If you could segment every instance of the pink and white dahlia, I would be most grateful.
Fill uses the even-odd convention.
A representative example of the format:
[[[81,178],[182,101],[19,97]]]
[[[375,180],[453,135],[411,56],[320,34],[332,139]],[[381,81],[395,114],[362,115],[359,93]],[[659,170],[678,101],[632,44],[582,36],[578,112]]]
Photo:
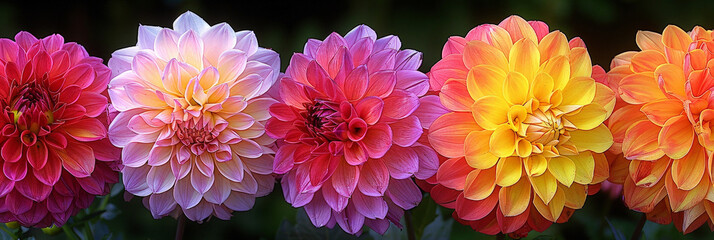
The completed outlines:
[[[109,138],[115,146],[122,148],[123,170],[123,181],[128,192],[141,197],[156,219],[170,214],[183,214],[193,221],[202,221],[212,215],[222,219],[229,219],[232,211],[243,211],[251,209],[256,197],[267,195],[273,189],[274,181],[272,174],[273,151],[269,147],[275,141],[265,135],[264,123],[270,116],[268,109],[276,100],[261,96],[273,85],[279,73],[279,58],[277,52],[259,47],[254,33],[250,31],[235,32],[227,23],[210,26],[202,19],[190,11],[176,18],[173,29],[140,25],[137,45],[114,52],[109,64],[115,75],[109,84],[109,92],[114,108],[120,112],[109,127]]]
[[[0,38],[0,129],[0,164],[2,172],[0,176],[0,222],[19,222],[22,226],[37,227],[60,226],[80,210],[89,207],[96,195],[106,195],[118,179],[119,151],[111,145],[106,135],[109,123],[106,110],[108,102],[106,87],[110,77],[110,70],[102,63],[102,59],[89,56],[83,47],[75,43],[66,43],[61,35],[52,35],[40,40],[25,31],[15,35],[15,41]]]
[[[311,39],[306,43],[304,53],[294,54],[284,76],[280,81],[279,90],[282,101],[269,107],[272,117],[266,124],[267,135],[280,140],[273,169],[277,174],[285,174],[281,181],[285,199],[295,207],[304,207],[313,225],[333,227],[336,222],[347,232],[353,234],[361,232],[363,224],[382,234],[387,230],[390,221],[398,225],[405,209],[413,208],[421,201],[422,193],[411,178],[427,179],[435,173],[438,163],[437,154],[429,147],[417,142],[423,133],[421,120],[414,114],[429,86],[427,76],[416,69],[421,65],[421,53],[413,50],[400,50],[401,42],[397,36],[387,36],[377,40],[375,31],[361,24],[343,37],[334,32],[323,41]]]

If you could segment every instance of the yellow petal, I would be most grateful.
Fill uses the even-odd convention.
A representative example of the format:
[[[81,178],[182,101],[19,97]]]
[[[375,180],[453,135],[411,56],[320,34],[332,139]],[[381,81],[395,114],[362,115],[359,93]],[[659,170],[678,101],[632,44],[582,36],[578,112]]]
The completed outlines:
[[[492,167],[498,162],[499,158],[489,152],[489,142],[484,140],[489,138],[494,131],[484,130],[482,131],[471,131],[466,138],[464,146],[465,156],[466,162],[472,167],[478,169],[487,169]]]
[[[495,187],[495,178],[496,172],[494,167],[489,169],[481,170],[476,169],[469,173],[466,179],[466,185],[464,191],[464,197],[471,200],[475,200],[475,201],[484,199],[488,197],[492,194]]]
[[[537,100],[542,103],[549,103],[550,96],[554,88],[554,82],[553,78],[549,75],[545,73],[539,73],[535,78],[531,85],[529,97],[535,98]]]
[[[504,71],[508,71],[508,63],[505,55],[498,49],[492,46],[487,43],[480,41],[470,41],[465,46],[463,55],[465,67],[469,68],[480,65],[492,65],[501,69]]]
[[[695,135],[693,127],[686,116],[677,116],[666,121],[658,135],[659,148],[668,156],[673,159],[678,159],[684,157],[690,150],[694,141]]]
[[[511,186],[501,188],[499,192],[499,205],[500,209],[504,216],[514,216],[518,215],[522,213],[527,210],[529,203],[530,205],[531,188],[530,184],[527,178],[521,178],[517,183]]]
[[[501,158],[496,166],[496,184],[502,187],[510,186],[514,184],[520,180],[522,172],[522,162],[523,160],[519,157],[504,157],[506,158]]]
[[[548,170],[539,176],[533,176],[529,178],[534,190],[538,196],[545,204],[549,203],[555,194],[558,184],[556,179]]]
[[[638,31],[636,37],[636,42],[638,46],[641,50],[657,50],[663,52],[662,36],[661,34],[649,31]]]
[[[585,48],[580,47],[576,47],[571,49],[569,57],[570,69],[570,78],[583,77],[591,77],[592,71],[592,65],[591,60],[589,54]]]
[[[507,117],[508,115],[509,106],[507,102],[503,99],[499,97],[493,96],[484,96],[484,97],[477,99],[474,103],[471,108],[473,117],[480,127],[489,130],[494,130],[500,125],[508,121]]]
[[[573,209],[580,209],[584,205],[587,195],[588,191],[586,186],[578,183],[573,183],[570,187],[566,188],[561,187],[558,191],[563,191],[565,199],[565,207]]]
[[[554,157],[549,160],[548,165],[548,169],[551,174],[561,183],[567,187],[573,183],[575,176],[576,172],[576,168],[575,164],[570,158],[564,157]]]
[[[524,167],[527,175],[530,176],[539,176],[544,173],[547,169],[547,167],[548,163],[546,158],[541,155],[534,155],[524,159]]]
[[[609,87],[601,83],[596,83],[596,93],[594,98],[592,102],[601,105],[607,112],[606,116],[610,116],[614,109],[616,102],[616,96],[614,91]]]
[[[533,146],[532,146],[531,142],[525,139],[522,138],[517,140],[516,147],[516,155],[523,158],[530,156],[532,153]]]
[[[662,36],[662,41],[664,45],[670,48],[681,51],[685,51],[688,49],[689,45],[692,41],[691,37],[684,31],[678,27],[673,25],[669,25],[664,29]]]
[[[602,124],[607,117],[607,111],[603,107],[596,103],[592,103],[584,106],[575,114],[568,116],[566,114],[565,118],[573,124],[580,130],[590,130]]]
[[[613,142],[613,138],[611,133],[609,129],[602,123],[601,125],[591,130],[578,130],[570,132],[570,136],[569,143],[575,145],[579,151],[583,151],[590,150],[594,152],[601,153],[607,150],[612,146]]]
[[[559,31],[556,30],[547,34],[547,35],[543,37],[538,45],[539,50],[541,58],[541,62],[552,58],[556,56],[563,55],[568,55],[570,48],[568,44],[568,41],[565,35]]]
[[[516,140],[516,135],[511,128],[507,125],[502,125],[495,129],[491,136],[489,140],[490,152],[494,155],[500,157],[507,157],[513,155],[515,150]]]
[[[468,74],[466,83],[468,91],[471,97],[476,100],[482,97],[491,95],[496,96],[502,96],[503,92],[503,83],[507,75],[500,69],[492,65],[479,65],[471,68]]]
[[[557,56],[549,60],[548,60],[541,65],[541,72],[547,73],[548,75],[552,77],[554,84],[554,89],[562,90],[568,82],[570,78],[570,64],[567,56]]]
[[[708,178],[704,178],[695,185],[695,187],[689,190],[683,190],[678,188],[671,175],[667,174],[665,177],[665,186],[671,207],[673,212],[679,212],[693,207],[701,203],[702,200],[704,200],[708,192],[711,187],[711,184]]]
[[[561,189],[561,191],[557,191],[551,201],[548,203],[543,202],[540,198],[534,198],[533,202],[536,209],[543,217],[552,222],[556,222],[560,216],[565,205],[565,196]]]
[[[595,162],[594,158],[591,152],[585,151],[577,155],[567,156],[575,165],[575,175],[574,182],[581,184],[591,184],[594,176]]]
[[[568,84],[567,84],[563,90],[563,99],[561,105],[580,105],[580,106],[588,104],[592,102],[595,96],[596,88],[595,82],[592,78],[588,77],[577,77],[569,80]]]
[[[535,42],[527,39],[522,39],[514,43],[509,54],[509,70],[518,72],[524,75],[526,78],[531,80],[534,79],[535,75],[539,68],[540,62],[540,54],[538,50],[538,47]]]
[[[527,99],[529,90],[529,82],[524,75],[518,72],[509,72],[506,76],[505,82],[504,80],[503,85],[503,94],[504,98],[509,104],[514,105],[520,105],[524,103]]]

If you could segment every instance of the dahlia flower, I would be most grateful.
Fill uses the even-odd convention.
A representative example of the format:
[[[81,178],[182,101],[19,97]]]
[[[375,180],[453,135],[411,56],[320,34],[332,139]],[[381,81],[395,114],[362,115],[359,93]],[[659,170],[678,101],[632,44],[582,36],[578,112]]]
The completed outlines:
[[[421,180],[430,177],[435,173],[438,162],[436,153],[429,147],[417,142],[423,133],[421,121],[415,112],[420,105],[420,98],[428,91],[428,77],[417,70],[421,63],[421,53],[413,50],[400,50],[401,42],[397,36],[388,36],[378,39],[375,32],[365,25],[359,25],[343,37],[333,32],[323,41],[311,39],[305,45],[304,53],[294,54],[279,87],[282,101],[269,107],[272,117],[266,124],[267,135],[280,140],[273,169],[276,174],[284,174],[281,181],[285,199],[295,207],[304,207],[313,224],[318,227],[324,226],[333,227],[336,222],[349,234],[361,233],[363,224],[383,234],[392,222],[398,226],[405,209],[411,209],[421,201],[422,193],[410,177],[415,176]]]
[[[0,177],[0,222],[19,222],[22,226],[35,227],[61,226],[73,215],[91,204],[95,196],[108,194],[110,186],[118,180],[119,150],[113,147],[107,138],[108,115],[106,110],[108,102],[106,87],[110,77],[110,70],[102,62],[101,58],[90,57],[83,47],[75,43],[66,43],[61,35],[52,35],[40,40],[25,31],[15,35],[15,41],[8,39],[0,39],[0,123],[2,130],[0,138],[0,163],[2,170]]]
[[[627,173],[621,180],[624,184],[624,201],[631,209],[646,213],[649,220],[663,224],[674,222],[678,230],[688,234],[705,223],[714,226],[714,174],[712,170],[712,156],[714,148],[714,137],[711,123],[714,118],[714,108],[711,91],[714,84],[711,65],[707,63],[714,58],[711,54],[714,46],[712,32],[697,26],[689,34],[676,26],[667,26],[662,34],[644,31],[637,32],[636,41],[641,50],[620,54],[613,60],[608,80],[618,87],[618,95],[624,104],[616,110],[609,122],[615,141],[620,148],[614,153],[621,153],[619,160],[629,165]]]
[[[109,95],[118,114],[109,127],[109,138],[115,146],[122,148],[123,170],[123,181],[128,192],[141,197],[156,219],[168,215],[183,214],[193,221],[202,221],[212,215],[222,219],[230,218],[232,211],[244,211],[252,208],[256,197],[267,195],[273,188],[271,144],[275,141],[264,135],[264,121],[269,118],[268,107],[276,101],[271,98],[262,96],[276,80],[279,69],[279,55],[272,50],[260,48],[253,31],[236,32],[226,23],[210,26],[202,19],[190,11],[176,18],[172,29],[140,25],[137,45],[114,52],[109,65],[115,75],[109,84]]]
[[[591,60],[583,42],[578,38],[568,41],[565,35],[558,31],[550,32],[546,23],[535,21],[528,22],[517,16],[511,16],[498,25],[484,24],[473,29],[464,37],[451,37],[445,45],[441,60],[430,70],[431,84],[440,88],[439,95],[441,102],[449,111],[431,123],[428,139],[436,151],[449,159],[441,164],[436,175],[436,186],[430,189],[431,195],[440,205],[455,209],[454,218],[485,234],[508,233],[521,236],[532,230],[543,231],[554,222],[566,222],[575,209],[581,208],[592,185],[604,181],[608,175],[608,163],[603,154],[613,143],[609,129],[601,123],[610,115],[615,103],[614,94],[606,85],[593,81]]]

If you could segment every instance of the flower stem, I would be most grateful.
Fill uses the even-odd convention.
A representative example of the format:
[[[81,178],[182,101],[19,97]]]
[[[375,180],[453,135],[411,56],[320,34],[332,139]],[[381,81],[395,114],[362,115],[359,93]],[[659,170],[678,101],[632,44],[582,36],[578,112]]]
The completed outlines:
[[[177,226],[175,240],[182,240],[183,238],[184,233],[186,224],[186,217],[181,213],[178,218],[177,221],[178,221]]]
[[[642,213],[641,217],[632,235],[631,239],[634,240],[638,240],[640,239],[642,234],[643,228],[647,220],[646,214]]]
[[[410,210],[406,210],[408,211],[405,211],[405,217],[406,229],[408,237],[409,240],[416,240],[415,231],[412,221],[412,215]]]
[[[73,240],[78,240],[80,239],[76,234],[72,228],[67,224],[66,224],[62,226],[62,228],[64,232],[68,239]]]

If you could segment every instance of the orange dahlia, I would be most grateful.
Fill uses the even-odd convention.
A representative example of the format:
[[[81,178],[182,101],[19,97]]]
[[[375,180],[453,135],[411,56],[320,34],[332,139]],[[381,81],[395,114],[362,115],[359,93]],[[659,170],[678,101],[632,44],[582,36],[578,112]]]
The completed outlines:
[[[528,22],[517,16],[511,16],[498,25],[485,24],[472,29],[465,38],[452,36],[444,46],[443,57],[430,71],[431,83],[440,86],[439,100],[450,111],[434,121],[429,129],[428,139],[436,151],[449,159],[440,165],[431,195],[441,205],[455,209],[454,218],[485,234],[508,233],[521,237],[531,230],[543,231],[553,222],[567,221],[574,210],[583,207],[590,186],[606,180],[608,173],[608,163],[603,154],[613,144],[611,132],[603,123],[609,116],[615,104],[615,95],[606,85],[593,81],[591,60],[582,40],[576,38],[568,41],[565,35],[558,31],[549,32],[546,23],[535,21]]]
[[[615,57],[608,75],[608,82],[617,87],[617,94],[623,104],[617,108],[609,122],[615,141],[614,154],[621,154],[615,159],[617,165],[627,167],[626,173],[611,177],[624,184],[624,201],[630,209],[646,213],[649,220],[663,224],[668,224],[673,221],[678,230],[688,233],[708,222],[711,228],[714,220],[714,175],[712,171],[712,151],[714,147],[714,137],[711,130],[714,125],[714,101],[711,89],[714,85],[712,53],[714,46],[712,32],[696,26],[689,34],[676,26],[667,26],[662,34],[644,31],[637,32],[636,41],[640,51],[625,52]]]

